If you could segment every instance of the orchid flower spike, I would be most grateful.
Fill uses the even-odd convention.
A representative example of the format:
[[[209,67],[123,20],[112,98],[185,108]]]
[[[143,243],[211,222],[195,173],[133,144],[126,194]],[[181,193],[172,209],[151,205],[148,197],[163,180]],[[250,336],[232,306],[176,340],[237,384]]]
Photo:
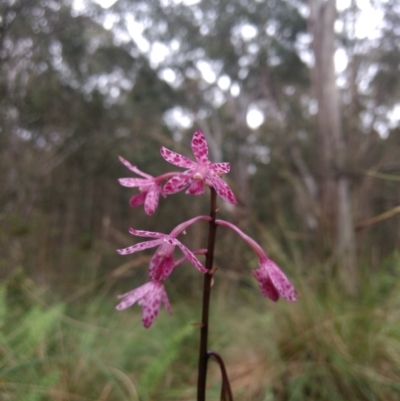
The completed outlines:
[[[294,302],[297,300],[298,294],[289,280],[277,265],[270,259],[268,257],[258,243],[244,233],[237,227],[231,223],[223,220],[216,220],[217,225],[225,226],[231,229],[239,235],[243,240],[247,242],[259,258],[259,268],[251,272],[258,282],[262,295],[269,298],[274,301],[277,301],[281,296],[289,301]]]
[[[123,310],[131,306],[137,302],[142,308],[142,321],[145,328],[149,328],[157,316],[162,302],[169,313],[171,314],[171,309],[169,300],[166,292],[164,286],[161,281],[153,280],[127,293],[118,296],[118,298],[122,298],[124,300],[116,306],[116,310]]]
[[[190,185],[185,194],[199,195],[204,193],[204,183],[214,188],[219,196],[226,201],[233,204],[237,204],[236,198],[229,186],[219,176],[230,171],[230,163],[211,163],[208,159],[208,147],[203,131],[199,130],[194,133],[191,144],[192,149],[196,159],[197,163],[184,156],[174,152],[164,147],[161,148],[161,154],[164,159],[170,163],[180,167],[189,169],[181,173],[173,176],[164,186],[162,193],[167,195],[177,193]]]
[[[154,240],[142,242],[127,248],[116,250],[119,254],[124,255],[131,254],[139,251],[157,246],[159,246],[156,252],[153,256],[150,262],[149,275],[151,280],[165,280],[177,265],[173,258],[173,253],[177,245],[180,248],[186,259],[202,273],[206,273],[207,269],[201,264],[192,251],[175,238],[190,225],[199,220],[210,220],[209,216],[198,216],[177,226],[169,235],[160,233],[132,229],[130,227],[129,232],[133,235],[144,237],[157,238]],[[183,262],[183,258],[179,264]]]

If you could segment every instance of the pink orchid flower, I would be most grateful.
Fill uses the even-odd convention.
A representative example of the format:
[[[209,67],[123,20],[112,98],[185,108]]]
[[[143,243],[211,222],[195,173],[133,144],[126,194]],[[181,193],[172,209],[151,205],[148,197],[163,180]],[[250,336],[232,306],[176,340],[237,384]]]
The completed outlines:
[[[219,176],[230,171],[230,163],[211,163],[208,159],[208,147],[203,131],[199,130],[194,133],[191,144],[197,163],[184,156],[174,152],[164,147],[161,148],[161,154],[165,160],[174,165],[184,168],[188,168],[188,170],[182,173],[173,176],[165,185],[162,192],[164,194],[173,194],[178,192],[190,185],[186,192],[187,194],[196,195],[204,194],[203,182],[212,187],[213,187],[221,198],[230,203],[237,204],[236,198],[229,186]]]
[[[172,177],[179,173],[175,172],[171,172],[163,174],[157,177],[152,176],[143,172],[123,158],[119,155],[119,160],[129,169],[144,178],[121,178],[118,180],[121,185],[127,187],[139,187],[140,193],[134,196],[130,199],[130,207],[136,207],[142,205],[144,202],[144,210],[147,215],[152,215],[158,207],[159,197],[162,192],[161,185],[163,181]],[[164,198],[165,194],[163,194]]]
[[[166,292],[164,286],[161,281],[153,280],[127,293],[117,296],[124,300],[116,306],[116,310],[123,310],[131,306],[137,302],[142,308],[142,321],[145,328],[149,328],[157,316],[162,302],[169,313],[171,314],[171,306]]]
[[[259,283],[259,287],[263,296],[267,297],[276,302],[279,298],[281,296],[289,301],[294,302],[297,300],[297,293],[292,285],[286,276],[275,263],[264,254],[259,261],[259,268],[251,272]]]
[[[159,197],[161,190],[161,182],[155,178],[148,174],[144,173],[120,156],[119,155],[119,160],[129,169],[140,176],[145,178],[122,178],[118,180],[121,185],[127,187],[139,187],[140,193],[134,196],[130,199],[130,207],[136,207],[142,205],[144,202],[144,207],[146,215],[152,215],[158,207]]]
[[[216,220],[217,225],[225,226],[236,232],[240,237],[246,241],[257,255],[259,259],[259,268],[251,272],[258,282],[262,295],[267,297],[276,302],[281,296],[289,301],[294,302],[297,300],[298,294],[289,280],[276,264],[270,259],[267,256],[258,243],[257,243],[251,238],[245,234],[237,227],[231,223],[223,220]]]
[[[210,216],[198,216],[177,226],[169,235],[160,233],[132,229],[130,227],[129,232],[133,235],[145,237],[157,238],[154,240],[142,242],[127,248],[116,250],[119,254],[124,255],[131,254],[139,251],[157,246],[159,246],[156,252],[150,261],[149,274],[151,280],[165,280],[171,273],[175,267],[186,259],[194,266],[202,273],[206,273],[207,269],[203,266],[192,251],[175,238],[190,225],[199,220],[209,220]],[[173,260],[173,253],[177,245],[180,248],[186,258],[182,259],[178,263]],[[205,253],[201,250],[195,253]]]

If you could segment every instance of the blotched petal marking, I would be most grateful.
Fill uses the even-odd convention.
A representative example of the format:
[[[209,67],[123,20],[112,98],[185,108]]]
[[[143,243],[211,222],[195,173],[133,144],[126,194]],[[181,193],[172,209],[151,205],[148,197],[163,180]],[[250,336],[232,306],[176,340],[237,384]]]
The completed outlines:
[[[253,275],[259,283],[259,287],[263,296],[267,297],[276,302],[279,298],[280,296],[278,291],[274,286],[271,280],[268,276],[268,274],[265,270],[260,268],[252,272]]]
[[[230,169],[230,163],[212,163],[210,167],[210,169],[216,173],[217,174],[224,174],[229,173]]]
[[[122,249],[118,249],[117,252],[118,253],[122,255],[132,254],[133,253],[146,249],[154,247],[158,245],[162,242],[162,238],[157,240],[149,241],[142,242],[132,246]]]
[[[210,173],[208,177],[217,193],[220,197],[228,202],[233,204],[237,204],[238,203],[235,196],[229,186],[218,176],[215,173],[211,172]]]
[[[133,228],[129,228],[129,233],[136,236],[146,237],[155,238],[163,238],[167,237],[167,235],[162,233],[147,231],[141,230],[137,230]]]
[[[269,276],[273,284],[281,296],[289,301],[294,302],[297,300],[298,295],[294,287],[286,276],[280,269],[272,260],[268,259],[266,263],[268,267],[267,266]]]
[[[162,147],[160,151],[163,158],[170,163],[177,166],[184,168],[190,168],[195,167],[196,163],[195,163],[191,160],[185,156],[182,155],[174,152],[164,147]]]
[[[147,179],[137,178],[122,178],[118,179],[119,184],[126,187],[142,187],[149,186],[153,183],[151,181]]]
[[[202,131],[201,130],[197,130],[193,135],[191,144],[193,153],[194,153],[195,157],[199,164],[206,164],[209,162],[208,157],[208,146],[204,135]]]
[[[194,170],[190,169],[171,178],[164,186],[162,191],[163,193],[168,195],[170,194],[174,194],[182,190],[189,185],[189,183],[193,181],[193,176]]]
[[[142,321],[145,328],[149,328],[160,311],[161,301],[163,303],[169,313],[171,313],[171,309],[167,294],[163,285],[160,281],[151,281],[134,290],[122,295],[118,296],[118,298],[125,298],[121,303],[117,305],[116,309],[121,310],[125,309],[137,302],[142,308]]]
[[[148,215],[152,215],[156,210],[158,206],[159,200],[159,196],[161,192],[161,186],[159,185],[153,185],[148,192],[145,200],[145,204],[144,209],[145,207],[145,213]]]
[[[140,193],[130,198],[130,199],[129,203],[131,207],[136,207],[142,205],[145,201],[147,194],[146,192],[142,192]]]

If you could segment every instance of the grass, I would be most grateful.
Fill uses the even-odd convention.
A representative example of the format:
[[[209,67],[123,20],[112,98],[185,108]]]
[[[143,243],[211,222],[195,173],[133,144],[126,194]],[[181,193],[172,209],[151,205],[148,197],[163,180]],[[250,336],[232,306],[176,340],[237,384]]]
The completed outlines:
[[[400,264],[396,257],[387,274],[376,273],[370,278],[366,277],[360,295],[355,299],[348,299],[334,281],[322,291],[308,286],[306,281],[296,282],[302,298],[295,305],[282,301],[276,304],[262,298],[254,288],[238,288],[233,297],[226,298],[226,292],[217,287],[212,300],[210,347],[222,355],[225,360],[236,401],[283,401],[398,400],[400,396],[399,376],[400,372],[400,292],[396,279]],[[162,311],[153,326],[146,331],[141,325],[138,306],[121,313],[114,312],[115,299],[108,295],[87,294],[69,303],[49,301],[53,296],[39,291],[26,277],[4,281],[0,288],[0,401],[157,401],[195,401],[198,330],[191,325],[199,316],[199,306],[181,296],[173,299],[173,316]],[[220,376],[216,365],[210,362],[208,400],[217,401],[220,389]]]

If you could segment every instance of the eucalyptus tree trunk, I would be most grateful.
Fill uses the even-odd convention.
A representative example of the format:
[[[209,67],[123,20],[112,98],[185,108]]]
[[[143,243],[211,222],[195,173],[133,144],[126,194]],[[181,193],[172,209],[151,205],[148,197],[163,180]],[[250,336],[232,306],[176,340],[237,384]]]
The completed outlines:
[[[335,42],[334,25],[337,15],[335,0],[309,0],[310,11],[309,22],[309,31],[313,38],[312,45],[315,63],[312,72],[312,82],[314,94],[318,102],[318,160],[319,182],[320,226],[323,231],[321,238],[328,239],[330,247],[334,248],[340,268],[340,272],[347,290],[351,293],[355,294],[357,285],[356,268],[356,255],[349,178],[346,173],[345,168],[348,152],[342,131],[339,92],[337,87],[334,63]]]

